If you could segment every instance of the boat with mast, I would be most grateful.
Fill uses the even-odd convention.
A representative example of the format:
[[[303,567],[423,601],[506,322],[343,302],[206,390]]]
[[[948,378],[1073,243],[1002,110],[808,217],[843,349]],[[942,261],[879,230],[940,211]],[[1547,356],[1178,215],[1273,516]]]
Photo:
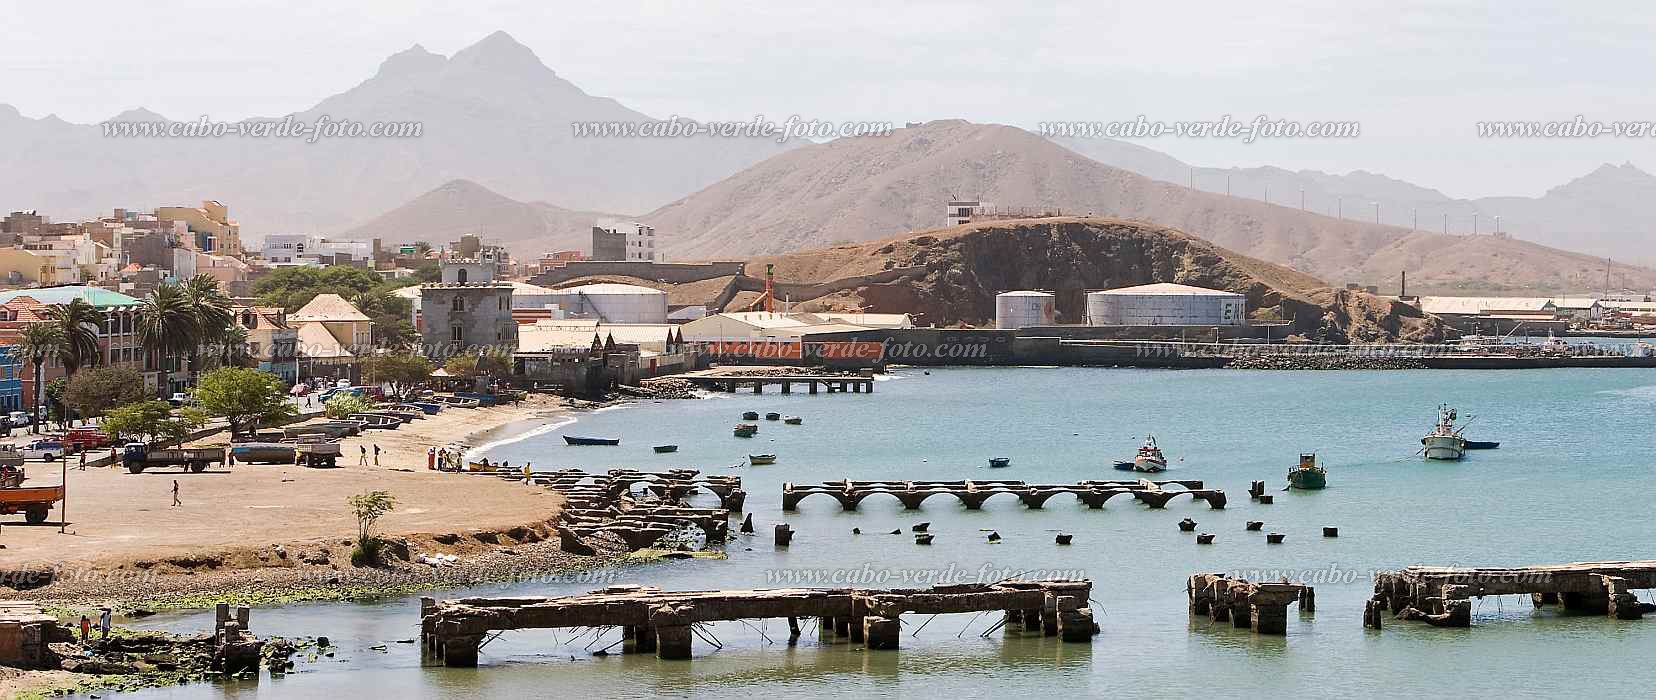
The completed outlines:
[[[1133,471],[1151,473],[1157,473],[1165,471],[1167,464],[1166,459],[1156,442],[1153,436],[1147,436],[1144,443],[1140,446],[1134,459],[1129,462],[1119,461],[1114,464],[1114,468],[1125,471]]]
[[[1316,455],[1312,453],[1301,453],[1298,464],[1287,472],[1288,488],[1308,490],[1318,490],[1326,487],[1326,470],[1316,464]]]
[[[1446,404],[1440,404],[1438,422],[1422,440],[1424,457],[1430,460],[1442,460],[1449,461],[1463,459],[1467,447],[1466,441],[1455,427],[1454,423],[1458,416],[1457,411]]]

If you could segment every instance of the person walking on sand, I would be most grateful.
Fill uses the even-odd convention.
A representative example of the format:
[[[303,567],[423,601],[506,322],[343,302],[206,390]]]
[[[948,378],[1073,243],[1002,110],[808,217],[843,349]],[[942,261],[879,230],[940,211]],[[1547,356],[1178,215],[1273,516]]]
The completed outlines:
[[[381,452],[381,449],[376,443],[373,447],[373,462],[374,466],[379,466],[380,462],[379,460]]]
[[[107,641],[112,624],[112,610],[108,607],[103,607],[101,611],[99,622],[99,626],[101,633],[101,637],[102,641]]]
[[[172,506],[177,507],[182,505],[179,495],[179,482],[175,479],[172,484]]]
[[[368,466],[367,447],[365,446],[359,446],[360,453],[359,462],[359,466]]]
[[[79,471],[86,471],[87,467],[87,453],[84,449],[79,456]]]
[[[80,620],[80,639],[83,645],[89,641],[91,624],[89,617],[83,614]]]
[[[436,470],[436,447],[428,447],[428,470]]]

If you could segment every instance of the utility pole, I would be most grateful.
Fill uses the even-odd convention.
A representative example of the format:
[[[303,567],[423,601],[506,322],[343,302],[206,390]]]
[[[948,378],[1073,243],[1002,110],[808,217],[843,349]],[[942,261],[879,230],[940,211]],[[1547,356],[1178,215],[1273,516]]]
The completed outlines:
[[[1501,231],[1500,230],[1500,221],[1501,217],[1497,214],[1494,218],[1494,235],[1499,235]]]
[[[1227,173],[1226,178],[1226,193],[1227,197],[1231,196],[1231,175]]]
[[[1447,228],[1449,215],[1446,211],[1443,215],[1443,233],[1447,236]]]
[[[1270,200],[1269,199],[1269,185],[1265,183],[1264,188],[1264,199],[1265,203],[1269,204]]]
[[[1411,231],[1418,231],[1418,208],[1412,208],[1411,210],[1412,218]]]
[[[1380,202],[1373,202],[1375,213],[1375,223],[1378,224],[1380,223]]]
[[[1474,236],[1478,235],[1479,231],[1478,224],[1478,213],[1474,212],[1472,216],[1473,228],[1473,234]]]
[[[1305,192],[1303,187],[1299,188],[1300,200],[1300,205],[1302,212],[1306,209],[1305,198]]]
[[[1337,196],[1337,218],[1343,221],[1343,197]]]

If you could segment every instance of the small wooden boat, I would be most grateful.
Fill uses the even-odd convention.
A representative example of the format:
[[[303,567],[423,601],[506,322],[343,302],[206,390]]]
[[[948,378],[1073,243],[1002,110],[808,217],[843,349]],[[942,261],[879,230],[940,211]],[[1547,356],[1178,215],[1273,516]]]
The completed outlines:
[[[736,437],[740,437],[749,438],[754,436],[758,431],[758,427],[756,424],[742,423],[736,425],[733,432]]]
[[[361,421],[367,429],[395,429],[401,426],[404,421],[397,417],[375,413],[353,413],[348,417],[353,421]]]
[[[1113,468],[1117,470],[1126,471],[1135,471],[1134,462],[1130,461],[1118,461],[1113,461]]]
[[[435,414],[440,412],[445,406],[444,404],[432,401],[408,401],[405,405],[418,408],[428,414]]]
[[[653,447],[654,453],[673,453],[677,451],[678,447],[677,445],[658,445]]]
[[[621,439],[617,438],[604,438],[564,435],[563,438],[569,446],[612,446],[619,445]]]
[[[1467,440],[1465,443],[1465,450],[1479,450],[1498,449],[1501,443],[1497,441],[1475,441]]]
[[[749,463],[756,465],[768,465],[775,464],[777,457],[775,454],[758,454],[754,455],[749,455]]]
[[[760,416],[759,412],[753,411],[746,411],[741,416],[743,420],[758,420]]]
[[[415,414],[417,419],[422,419],[427,415],[436,411],[427,410],[426,405],[407,403],[402,403],[394,406],[394,410],[409,412]],[[429,404],[435,406],[435,404]]]
[[[429,398],[431,401],[443,404],[448,407],[467,408],[477,408],[481,406],[480,399],[455,396],[443,395],[435,395]]]
[[[781,414],[778,412],[767,412],[765,415],[765,419],[771,421],[777,421],[781,419]]]
[[[1004,457],[995,457],[989,459],[989,468],[1004,468],[1010,466],[1010,458]]]
[[[418,419],[423,419],[425,416],[423,412],[418,410],[408,411],[385,408],[377,408],[363,413],[390,417],[396,419],[402,424],[406,424]]]
[[[797,416],[786,416],[782,418],[784,423],[790,425],[802,425],[802,418]]]
[[[1326,470],[1316,464],[1316,457],[1314,453],[1302,453],[1299,458],[1299,463],[1288,471],[1287,478],[1289,488],[1312,490],[1322,489],[1326,487]]]

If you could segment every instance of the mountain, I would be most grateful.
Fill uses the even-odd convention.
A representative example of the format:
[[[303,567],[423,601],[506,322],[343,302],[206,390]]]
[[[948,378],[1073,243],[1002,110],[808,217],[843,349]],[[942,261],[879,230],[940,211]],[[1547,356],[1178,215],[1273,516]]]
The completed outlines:
[[[333,232],[346,229],[455,179],[466,179],[522,202],[549,199],[603,210],[640,211],[696,190],[787,148],[765,138],[576,138],[572,122],[645,122],[653,119],[606,97],[590,95],[543,65],[531,50],[499,31],[448,58],[416,46],[387,58],[371,78],[290,117],[299,124],[313,124],[324,115],[333,121],[419,123],[420,135],[402,138],[285,138],[230,135],[216,138],[105,137],[103,126],[70,124],[52,116],[34,120],[0,104],[0,210],[35,208],[60,220],[89,216],[116,207],[147,208],[211,198],[226,202],[251,236],[284,231]],[[128,110],[117,119],[151,122],[165,119],[146,110]],[[247,121],[283,121],[287,116]]]
[[[528,257],[555,250],[589,250],[592,225],[599,219],[619,216],[600,212],[570,210],[543,202],[520,202],[503,196],[469,180],[453,180],[344,233],[343,238],[360,239],[382,238],[388,241],[426,241],[438,247],[467,233],[480,234],[491,242],[504,244],[516,255]]]
[[[1436,190],[1362,170],[1341,175],[1312,170],[1291,171],[1277,167],[1227,168],[1196,167],[1144,146],[1119,140],[1068,137],[1052,141],[1088,158],[1154,179],[1212,192],[1262,200],[1288,206],[1333,216],[1374,222],[1378,203],[1379,222],[1418,230],[1457,233],[1494,233],[1498,216],[1500,231],[1523,239],[1603,257],[1656,263],[1656,184],[1656,177],[1629,163],[1618,166],[1607,164],[1535,198],[1506,196],[1471,199],[1454,199]]]
[[[1597,289],[1603,284],[1603,260],[1511,239],[1441,235],[1320,215],[1254,200],[1195,190],[1106,166],[1019,128],[941,120],[895,131],[892,136],[845,139],[807,146],[773,157],[641,218],[661,231],[669,254],[679,257],[722,257],[785,252],[933,228],[944,224],[944,202],[956,197],[979,198],[1004,207],[1031,207],[1146,221],[1176,228],[1221,246],[1333,281],[1392,286],[1400,270],[1408,269],[1412,290],[1468,289],[1542,292],[1566,289]],[[1656,286],[1656,271],[1627,268],[1628,283]]]

